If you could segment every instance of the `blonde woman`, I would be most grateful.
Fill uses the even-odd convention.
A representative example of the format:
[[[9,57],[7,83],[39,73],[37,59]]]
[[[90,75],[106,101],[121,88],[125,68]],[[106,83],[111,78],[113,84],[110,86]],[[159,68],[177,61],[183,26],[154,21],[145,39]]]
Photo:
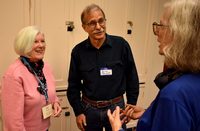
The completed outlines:
[[[9,66],[3,77],[2,84],[1,94],[3,126],[3,131],[47,131],[50,125],[50,115],[59,116],[61,112],[61,108],[55,91],[55,81],[53,75],[49,66],[43,60],[45,52],[46,46],[44,34],[35,26],[29,26],[20,30],[15,40],[14,47],[16,52],[19,56],[14,63]]]

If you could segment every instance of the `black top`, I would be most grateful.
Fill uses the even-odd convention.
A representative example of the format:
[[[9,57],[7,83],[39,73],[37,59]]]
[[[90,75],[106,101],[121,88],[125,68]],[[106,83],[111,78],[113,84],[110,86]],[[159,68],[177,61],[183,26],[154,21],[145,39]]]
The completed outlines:
[[[81,97],[80,93],[84,94],[87,97],[92,100],[107,100],[123,95],[126,91],[127,99],[127,103],[132,104],[136,104],[139,92],[139,82],[136,68],[132,53],[129,45],[127,41],[121,37],[113,36],[106,34],[106,39],[102,46],[98,49],[92,46],[90,42],[89,38],[80,43],[73,48],[71,55],[71,60],[69,73],[68,84],[67,96],[70,103],[74,111],[76,116],[84,112],[81,105]]]

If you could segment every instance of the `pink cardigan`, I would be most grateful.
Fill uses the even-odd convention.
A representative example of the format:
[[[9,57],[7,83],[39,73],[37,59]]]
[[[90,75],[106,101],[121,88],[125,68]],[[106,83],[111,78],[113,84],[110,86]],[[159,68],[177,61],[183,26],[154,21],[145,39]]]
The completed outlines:
[[[46,105],[46,103],[44,95],[41,95],[37,90],[38,83],[34,75],[29,72],[28,70],[22,63],[18,58],[8,69],[4,75],[3,78],[2,82],[1,97],[3,125],[3,131],[45,131],[49,128],[50,124],[50,118],[44,119],[42,117],[42,110],[41,112],[42,107]],[[45,76],[47,84],[49,100],[50,103],[55,103],[53,102],[58,101],[55,90],[55,81],[52,73],[48,65],[45,63],[44,65],[43,72]]]

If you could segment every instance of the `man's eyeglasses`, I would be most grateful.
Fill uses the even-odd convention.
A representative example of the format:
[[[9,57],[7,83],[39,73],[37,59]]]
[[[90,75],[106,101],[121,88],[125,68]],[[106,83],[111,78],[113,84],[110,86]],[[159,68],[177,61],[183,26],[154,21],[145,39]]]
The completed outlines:
[[[165,25],[157,23],[158,22],[153,22],[152,27],[153,25],[153,29],[154,35],[158,35],[159,30],[162,28],[170,27],[167,25]]]
[[[101,26],[105,26],[106,19],[105,18],[101,18],[97,21],[93,21],[93,20],[86,24],[88,27],[89,25],[89,27],[94,29],[96,27],[97,23]]]

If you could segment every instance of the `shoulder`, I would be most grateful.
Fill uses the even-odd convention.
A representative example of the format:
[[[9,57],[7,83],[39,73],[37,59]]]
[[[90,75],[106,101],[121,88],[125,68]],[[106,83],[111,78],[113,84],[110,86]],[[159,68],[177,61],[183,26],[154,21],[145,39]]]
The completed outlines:
[[[10,65],[9,66],[4,74],[4,76],[8,76],[7,75],[11,76],[15,76],[23,74],[26,69],[26,68],[23,64],[19,59],[17,59]]]
[[[121,42],[127,42],[122,36],[112,35],[106,34],[107,40]]]
[[[106,42],[110,44],[114,47],[123,49],[127,49],[130,50],[130,46],[128,42],[122,37],[121,36],[109,35],[107,33],[106,38],[107,36]]]
[[[52,70],[52,68],[48,62],[44,61],[44,69],[51,70]]]
[[[77,44],[73,47],[73,50],[77,50],[81,49],[85,47],[89,44],[89,39],[86,39]]]
[[[43,72],[46,78],[52,77],[50,78],[54,79],[53,69],[52,69],[51,65],[47,62],[45,60],[44,65]]]
[[[200,101],[200,94],[199,96],[200,89],[199,84],[200,86],[200,74],[185,74],[183,75],[177,79],[168,84],[165,88],[160,91],[161,97],[164,98],[170,99],[170,100],[178,102],[183,102],[190,101],[195,97],[199,99]]]
[[[30,73],[31,74],[28,70],[18,58],[17,60],[13,61],[15,62],[11,64],[3,75],[2,79],[2,83],[6,83],[13,84],[15,86],[17,86],[17,83],[21,83],[22,85],[22,82],[26,79],[30,78],[31,77]]]
[[[195,87],[199,87],[197,86],[200,85],[200,74],[184,74],[175,80],[169,83],[162,91],[164,93],[166,93],[171,92],[169,93],[176,92],[174,93],[184,90],[190,90],[194,88],[199,89]]]

